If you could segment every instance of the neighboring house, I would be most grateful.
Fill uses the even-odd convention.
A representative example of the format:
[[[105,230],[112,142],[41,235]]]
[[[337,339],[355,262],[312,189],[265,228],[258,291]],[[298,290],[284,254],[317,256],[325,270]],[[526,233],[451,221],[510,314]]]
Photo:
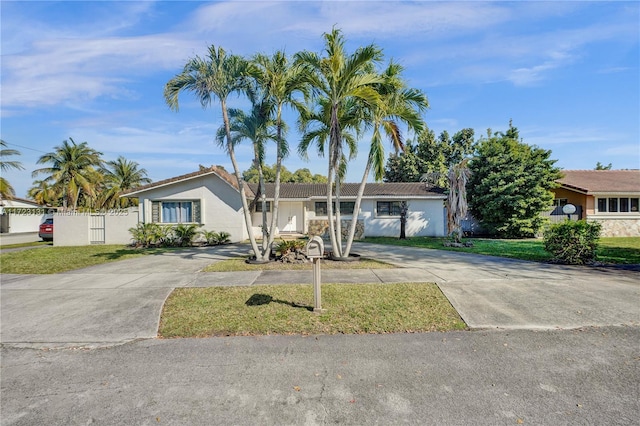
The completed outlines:
[[[230,232],[232,242],[248,239],[236,178],[221,167],[212,166],[199,171],[146,185],[127,192],[121,195],[139,198],[139,222],[168,224],[185,223],[196,223],[209,230]],[[428,188],[422,183],[368,183],[366,187],[358,217],[359,227],[358,236],[400,236],[400,210],[402,201],[408,205],[406,236],[445,236],[444,196],[442,189]],[[321,235],[328,225],[326,198],[326,184],[309,184],[281,183],[278,219],[278,233]],[[261,236],[262,215],[260,198],[257,194],[258,184],[248,184],[245,189],[252,213],[254,235]],[[346,222],[352,219],[358,184],[343,184],[341,195],[341,216]],[[274,184],[267,184],[264,193],[267,202],[268,224],[271,218]]]
[[[30,232],[37,233],[39,229],[39,225],[57,209],[42,206],[33,201],[15,197],[10,200],[6,199],[0,199],[0,233],[23,233]]]
[[[557,181],[561,186],[555,189],[555,199],[554,203],[556,207],[554,214],[562,214],[561,208],[568,203],[577,206],[576,218],[591,221],[597,221],[602,223],[602,236],[640,236],[640,211],[639,207],[640,195],[640,170],[562,170],[564,176]]]

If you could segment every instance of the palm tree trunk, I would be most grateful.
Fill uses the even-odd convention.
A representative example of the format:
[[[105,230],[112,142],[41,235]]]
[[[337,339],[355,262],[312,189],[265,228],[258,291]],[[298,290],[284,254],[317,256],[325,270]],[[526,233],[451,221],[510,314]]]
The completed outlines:
[[[328,220],[329,234],[332,250],[333,255],[339,255],[338,247],[336,243],[335,233],[335,229],[333,221],[333,208],[332,204],[333,186],[333,169],[330,163],[328,171],[327,188],[327,212]]]
[[[346,243],[346,247],[343,253],[344,257],[348,257],[350,253],[355,235],[355,231],[357,227],[357,222],[359,214],[362,199],[366,185],[366,181],[371,167],[371,161],[368,161],[364,172],[362,180],[360,184],[357,196],[354,206],[354,210],[352,216],[352,220],[349,228],[349,232]]]
[[[232,138],[231,137],[229,120],[225,101],[221,99],[221,104],[225,129],[227,137],[227,147],[234,171],[238,184],[243,210],[245,220],[245,224],[250,242],[256,258],[256,260],[260,261],[264,260],[262,254],[259,250],[253,231],[252,221],[246,196],[244,182],[241,178],[237,162],[233,145],[231,142]]]
[[[258,172],[259,178],[259,189],[260,201],[262,209],[262,244],[261,257],[264,257],[265,252],[267,251],[267,246],[269,235],[269,230],[267,227],[267,213],[266,190],[264,176],[261,162],[258,155],[256,150],[255,155],[255,162],[256,168]]]
[[[276,230],[278,221],[280,185],[282,162],[283,155],[281,145],[282,130],[281,121],[281,106],[278,107],[276,138],[277,148],[276,171],[274,193],[274,198],[273,202],[271,223],[269,231],[269,236],[268,247],[270,252],[275,236],[275,230]]]
[[[341,193],[341,182],[339,173],[336,173],[335,198],[335,233],[337,244],[338,250],[337,257],[343,257],[342,234],[341,213],[340,209]]]

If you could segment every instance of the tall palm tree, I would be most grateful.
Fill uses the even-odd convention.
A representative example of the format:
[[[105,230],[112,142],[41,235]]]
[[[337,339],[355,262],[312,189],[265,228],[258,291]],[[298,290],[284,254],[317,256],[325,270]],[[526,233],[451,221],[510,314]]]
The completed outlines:
[[[266,227],[267,219],[267,213],[266,200],[264,196],[265,184],[263,169],[266,145],[267,141],[276,139],[276,135],[270,132],[271,122],[268,118],[264,103],[252,99],[253,105],[251,114],[247,114],[241,110],[235,109],[229,109],[230,127],[232,138],[232,144],[235,146],[243,140],[247,140],[251,141],[254,151],[254,166],[258,173],[258,194],[256,194],[262,204],[262,245],[258,254],[256,252],[256,260],[265,261],[269,260],[271,246],[273,239],[273,228]],[[223,126],[218,129],[217,138],[219,145],[224,146],[226,135],[226,130]]]
[[[54,151],[43,155],[38,159],[37,164],[50,164],[50,166],[38,169],[32,172],[33,177],[43,174],[48,174],[44,181],[60,190],[65,211],[70,205],[76,210],[82,194],[87,204],[91,204],[90,200],[96,196],[97,179],[101,176],[97,171],[102,165],[101,153],[89,147],[86,141],[78,144],[70,137],[69,141],[64,140],[62,145],[54,147]]]
[[[7,148],[7,143],[3,140],[0,139],[0,171],[4,172],[12,169],[21,170],[25,169],[19,161],[8,161],[4,158],[16,155],[20,155],[20,152],[16,150]],[[0,199],[12,199],[15,195],[14,189],[4,177],[0,176]]]
[[[243,92],[247,87],[247,78],[249,69],[248,62],[240,56],[228,54],[223,48],[211,45],[205,58],[197,56],[188,60],[182,71],[166,83],[164,90],[165,101],[171,109],[177,111],[179,107],[179,94],[184,91],[191,91],[198,98],[203,108],[209,107],[214,99],[219,100],[227,140],[225,148],[230,158],[238,184],[242,203],[246,227],[253,250],[257,258],[260,252],[253,231],[252,220],[246,196],[244,183],[242,179],[236,158],[227,105],[229,95]]]
[[[374,69],[375,63],[382,59],[382,51],[374,45],[365,46],[348,55],[345,50],[345,40],[340,30],[334,28],[331,33],[324,33],[325,45],[324,58],[312,52],[303,51],[296,55],[297,63],[306,68],[305,76],[313,91],[316,99],[325,98],[328,103],[330,113],[328,119],[329,135],[327,185],[327,207],[330,239],[334,256],[343,257],[340,209],[340,187],[341,181],[340,168],[345,166],[343,150],[343,124],[339,118],[346,116],[342,111],[351,100],[356,100],[363,107],[377,105],[381,98],[374,85],[385,81]],[[336,210],[334,227],[333,218],[332,191],[335,178],[335,186]]]
[[[369,150],[368,157],[354,207],[354,219],[351,223],[347,237],[345,249],[343,255],[348,257],[355,233],[357,217],[369,172],[373,169],[375,181],[381,181],[384,175],[385,153],[383,141],[383,132],[391,142],[396,154],[404,149],[403,138],[400,123],[404,123],[409,129],[419,133],[425,128],[421,113],[430,106],[426,95],[417,89],[408,88],[401,76],[403,67],[398,64],[391,62],[383,72],[384,82],[376,84],[376,89],[380,95],[381,101],[368,107],[369,120],[373,123],[373,133]]]
[[[147,177],[147,171],[143,168],[139,168],[139,164],[120,155],[116,160],[108,161],[101,170],[104,177],[104,190],[101,196],[100,203],[102,207],[111,208],[118,206],[124,208],[137,204],[137,199],[124,197],[118,198],[120,193],[140,186],[151,182],[151,179]]]
[[[276,154],[276,169],[274,195],[272,210],[271,223],[269,227],[269,239],[266,246],[269,251],[275,237],[275,230],[277,225],[282,164],[283,159],[288,155],[289,149],[285,136],[286,132],[286,127],[282,117],[283,109],[288,106],[293,107],[299,111],[303,109],[303,104],[296,98],[296,94],[308,95],[308,85],[305,80],[302,72],[303,68],[295,64],[291,64],[283,51],[277,51],[270,57],[261,54],[255,55],[252,62],[251,73],[264,96],[264,105],[268,110],[275,127],[275,140],[277,145]],[[262,222],[264,231],[266,223]],[[263,219],[265,214],[263,209]]]

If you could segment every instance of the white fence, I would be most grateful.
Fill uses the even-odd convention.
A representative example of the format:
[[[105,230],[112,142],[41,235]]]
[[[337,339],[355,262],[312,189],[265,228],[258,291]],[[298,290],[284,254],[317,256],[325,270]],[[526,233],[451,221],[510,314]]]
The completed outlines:
[[[70,212],[58,213],[54,215],[54,246],[78,246],[96,244],[131,244],[131,235],[128,230],[138,224],[138,207],[126,209],[110,210],[98,213],[78,212]]]

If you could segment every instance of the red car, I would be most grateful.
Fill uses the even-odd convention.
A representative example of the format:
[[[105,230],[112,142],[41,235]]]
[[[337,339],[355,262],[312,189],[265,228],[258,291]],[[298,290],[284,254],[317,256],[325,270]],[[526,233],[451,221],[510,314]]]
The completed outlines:
[[[54,219],[50,218],[44,221],[39,227],[39,234],[38,234],[41,239],[45,241],[52,241],[53,239],[53,220]]]

